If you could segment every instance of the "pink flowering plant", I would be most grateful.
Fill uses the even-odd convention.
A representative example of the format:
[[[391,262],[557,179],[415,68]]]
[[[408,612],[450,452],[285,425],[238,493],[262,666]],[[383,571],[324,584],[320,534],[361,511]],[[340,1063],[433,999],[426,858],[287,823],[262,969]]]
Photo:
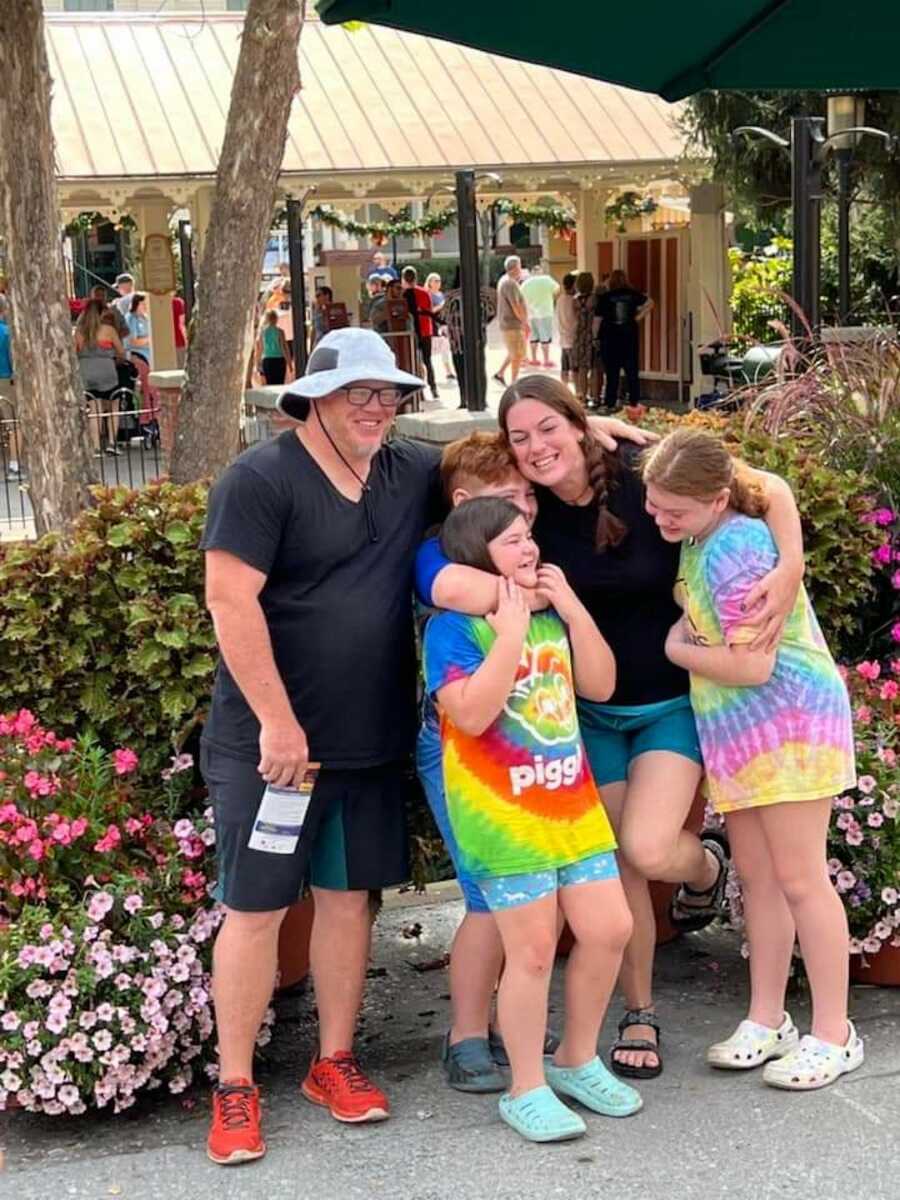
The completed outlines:
[[[215,840],[210,811],[193,802],[191,756],[176,755],[152,794],[140,779],[138,757],[126,746],[108,753],[91,740],[65,741],[42,727],[29,711],[0,717],[0,1111],[13,1102],[37,1113],[76,1115],[109,1105],[117,1112],[132,1105],[140,1091],[163,1087],[180,1094],[198,1078],[215,1074],[210,972],[212,939],[223,915],[208,895]],[[270,1038],[271,1010],[260,1034],[260,1045]]]
[[[171,902],[188,910],[205,898],[208,879],[204,861],[215,836],[207,819],[197,822],[179,814],[189,811],[193,761],[189,755],[177,755],[155,789],[140,779],[138,758],[130,748],[118,748],[110,754],[89,739],[65,740],[44,728],[29,710],[0,717],[0,912],[14,918],[31,903],[59,902],[81,893],[85,877],[93,876],[101,885],[124,876],[141,884],[153,877],[163,882]]]
[[[885,666],[876,661],[864,661],[851,668],[842,668],[853,706],[858,786],[834,799],[828,839],[828,871],[833,884],[846,908],[850,933],[850,953],[870,958],[887,945],[900,948],[900,653]],[[732,868],[726,887],[730,926],[738,930],[745,928],[740,878]],[[706,816],[710,826],[722,823],[709,809]],[[749,953],[745,942],[742,953]]]
[[[846,678],[854,709],[858,786],[835,799],[828,843],[830,876],[846,907],[851,933],[851,954],[876,955],[885,944],[900,948],[900,654],[885,667],[876,661],[864,661],[847,670]]]
[[[870,526],[876,537],[877,543],[871,553],[874,572],[875,598],[866,611],[866,640],[871,653],[886,653],[895,657],[900,656],[900,516],[893,505],[872,499],[860,519],[863,524]]]

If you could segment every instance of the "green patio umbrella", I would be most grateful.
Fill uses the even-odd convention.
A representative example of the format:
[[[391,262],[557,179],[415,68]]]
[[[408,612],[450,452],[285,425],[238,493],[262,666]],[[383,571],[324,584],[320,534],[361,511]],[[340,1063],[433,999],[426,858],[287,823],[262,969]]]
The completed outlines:
[[[430,0],[318,0],[318,13],[327,24],[359,20],[426,35],[656,93],[671,101],[705,89],[745,90],[776,89],[826,90],[889,89],[900,88],[900,0],[747,0],[618,0],[614,3],[591,0],[568,0],[557,8],[543,0],[459,0],[445,4]]]

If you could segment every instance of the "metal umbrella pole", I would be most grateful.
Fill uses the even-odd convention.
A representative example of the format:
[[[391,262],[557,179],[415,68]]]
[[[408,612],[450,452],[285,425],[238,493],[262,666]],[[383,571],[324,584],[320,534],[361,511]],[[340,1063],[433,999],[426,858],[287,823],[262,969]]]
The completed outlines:
[[[475,172],[470,169],[456,172],[456,199],[459,241],[463,350],[463,378],[461,382],[466,408],[470,411],[484,411],[486,407],[486,378],[484,342],[481,318],[480,273],[478,250]]]
[[[301,199],[289,197],[287,201],[288,252],[291,277],[291,301],[294,335],[293,339],[294,373],[298,376],[305,372],[308,359],[308,343],[306,313],[306,288],[303,237],[303,210],[308,199],[317,190],[314,184],[306,191]]]

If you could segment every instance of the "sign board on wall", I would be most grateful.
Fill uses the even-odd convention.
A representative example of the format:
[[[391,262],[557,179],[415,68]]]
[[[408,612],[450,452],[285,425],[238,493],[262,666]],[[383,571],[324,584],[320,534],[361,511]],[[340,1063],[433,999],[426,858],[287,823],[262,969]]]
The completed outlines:
[[[175,291],[177,282],[174,257],[169,237],[163,234],[150,234],[144,239],[142,257],[142,276],[144,289],[154,295],[165,295]]]

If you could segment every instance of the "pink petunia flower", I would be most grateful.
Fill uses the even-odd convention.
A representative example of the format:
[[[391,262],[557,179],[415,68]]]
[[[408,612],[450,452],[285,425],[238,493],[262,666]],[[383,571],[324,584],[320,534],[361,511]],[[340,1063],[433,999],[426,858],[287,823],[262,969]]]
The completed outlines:
[[[106,853],[117,849],[121,844],[122,839],[120,831],[114,824],[109,824],[103,837],[96,842],[94,846],[94,850],[101,853]]]
[[[112,908],[114,903],[114,897],[106,891],[99,891],[92,896],[88,908],[88,914],[91,920],[97,922],[101,922]]]
[[[855,875],[850,870],[841,870],[836,877],[836,884],[839,891],[844,892],[850,891],[855,885],[857,881]]]
[[[877,828],[881,827],[885,821],[882,813],[876,811],[869,814],[867,818],[867,823],[870,827]]]
[[[882,700],[895,700],[900,692],[900,685],[894,680],[888,680],[881,685],[879,695]]]
[[[879,662],[875,661],[863,661],[857,665],[856,670],[860,676],[868,681],[872,682],[878,679],[880,675],[881,669]]]
[[[886,887],[882,889],[881,896],[882,901],[888,905],[895,905],[900,898],[900,894],[894,887]]]
[[[123,907],[129,914],[133,915],[143,907],[143,900],[141,896],[135,893],[127,896],[123,903]]]
[[[117,775],[123,776],[132,772],[137,768],[139,762],[138,757],[133,750],[126,748],[120,748],[113,752],[114,769]]]
[[[853,846],[858,846],[864,841],[862,832],[857,829],[851,829],[845,835],[845,840],[848,845]]]
[[[877,782],[875,778],[869,775],[864,775],[859,778],[857,782],[858,789],[865,795],[870,795],[877,786]]]
[[[891,636],[894,641],[900,643],[900,622],[896,622],[892,627],[891,630]]]

